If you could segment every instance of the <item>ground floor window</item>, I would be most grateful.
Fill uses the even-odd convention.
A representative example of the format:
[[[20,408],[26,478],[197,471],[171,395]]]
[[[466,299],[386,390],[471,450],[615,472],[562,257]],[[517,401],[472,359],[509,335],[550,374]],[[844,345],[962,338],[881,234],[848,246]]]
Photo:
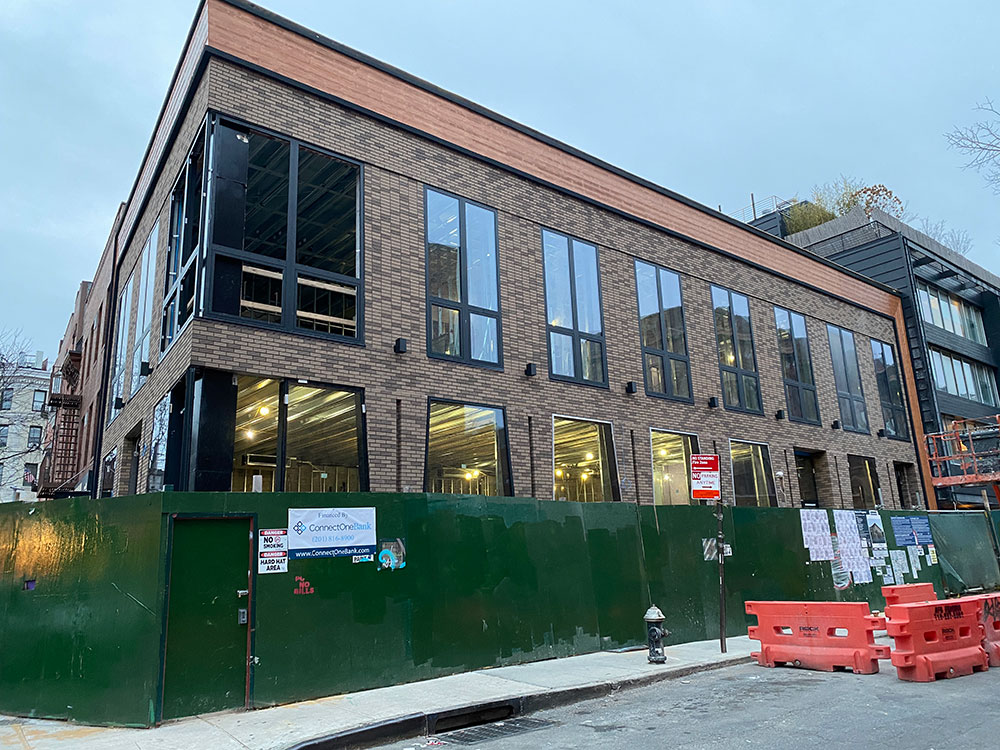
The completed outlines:
[[[361,396],[357,391],[250,376],[239,376],[237,389],[232,486],[233,491],[255,491],[268,492],[280,489],[291,492],[337,492],[360,491],[362,486]]]
[[[652,429],[651,433],[654,503],[658,505],[692,505],[690,479],[690,456],[698,451],[696,436]]]
[[[425,488],[430,492],[495,496],[509,496],[513,494],[509,462],[508,441],[503,409],[493,407],[432,400],[429,404]]]
[[[768,447],[763,444],[730,440],[735,503],[740,506],[777,507],[777,498]]]
[[[106,455],[103,461],[101,474],[100,489],[100,497],[110,497],[114,495],[114,486],[116,474],[117,458],[117,447]]]
[[[554,499],[587,502],[616,501],[620,498],[611,424],[558,417],[553,417],[554,479]]]
[[[817,474],[817,456],[812,453],[796,449],[794,453],[796,469],[797,480],[801,502],[804,507],[816,507],[820,505],[819,488]]]
[[[853,455],[848,455],[848,465],[854,509],[873,509],[881,505],[881,495],[875,462],[873,458]]]

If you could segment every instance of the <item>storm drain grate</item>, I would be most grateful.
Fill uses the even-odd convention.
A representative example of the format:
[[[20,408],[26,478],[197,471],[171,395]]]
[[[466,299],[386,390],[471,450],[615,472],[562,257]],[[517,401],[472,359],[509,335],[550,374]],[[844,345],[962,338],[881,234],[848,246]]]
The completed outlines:
[[[464,745],[471,745],[556,726],[560,722],[533,718],[522,717],[489,724],[474,726],[438,735],[438,738],[447,744]]]

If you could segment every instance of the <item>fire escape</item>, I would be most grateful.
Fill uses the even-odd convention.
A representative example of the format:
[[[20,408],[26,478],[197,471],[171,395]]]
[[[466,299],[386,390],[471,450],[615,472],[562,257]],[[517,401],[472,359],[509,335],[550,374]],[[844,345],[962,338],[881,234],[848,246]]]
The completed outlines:
[[[78,452],[80,429],[81,396],[73,392],[78,384],[81,360],[80,347],[69,352],[62,368],[63,384],[59,392],[50,393],[48,407],[52,415],[51,428],[51,441],[47,448],[40,472],[39,497],[54,497],[61,490],[72,490],[77,474]]]
[[[933,486],[938,487],[991,487],[996,499],[1000,504],[1000,414],[986,419],[954,420],[949,430],[927,435],[928,454]]]

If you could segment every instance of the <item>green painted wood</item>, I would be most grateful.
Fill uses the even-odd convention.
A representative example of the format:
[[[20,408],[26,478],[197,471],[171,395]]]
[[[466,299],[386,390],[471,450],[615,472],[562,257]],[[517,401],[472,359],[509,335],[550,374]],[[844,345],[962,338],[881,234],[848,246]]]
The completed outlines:
[[[240,707],[246,705],[248,645],[248,624],[238,623],[237,609],[249,607],[249,597],[238,597],[237,591],[249,589],[250,519],[178,519],[174,521],[171,537],[162,718],[167,719]]]
[[[949,593],[959,595],[971,590],[983,590],[990,591],[1000,588],[1000,570],[995,552],[989,515],[982,511],[949,511],[930,514],[931,527],[938,553],[941,557],[945,586]]]

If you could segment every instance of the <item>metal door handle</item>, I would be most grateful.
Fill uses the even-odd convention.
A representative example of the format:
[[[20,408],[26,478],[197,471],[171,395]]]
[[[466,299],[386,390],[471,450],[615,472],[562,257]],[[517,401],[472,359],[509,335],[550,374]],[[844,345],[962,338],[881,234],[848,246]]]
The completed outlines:
[[[248,592],[249,593],[247,589],[241,589],[236,591],[236,592],[238,598],[246,596],[248,596]]]

